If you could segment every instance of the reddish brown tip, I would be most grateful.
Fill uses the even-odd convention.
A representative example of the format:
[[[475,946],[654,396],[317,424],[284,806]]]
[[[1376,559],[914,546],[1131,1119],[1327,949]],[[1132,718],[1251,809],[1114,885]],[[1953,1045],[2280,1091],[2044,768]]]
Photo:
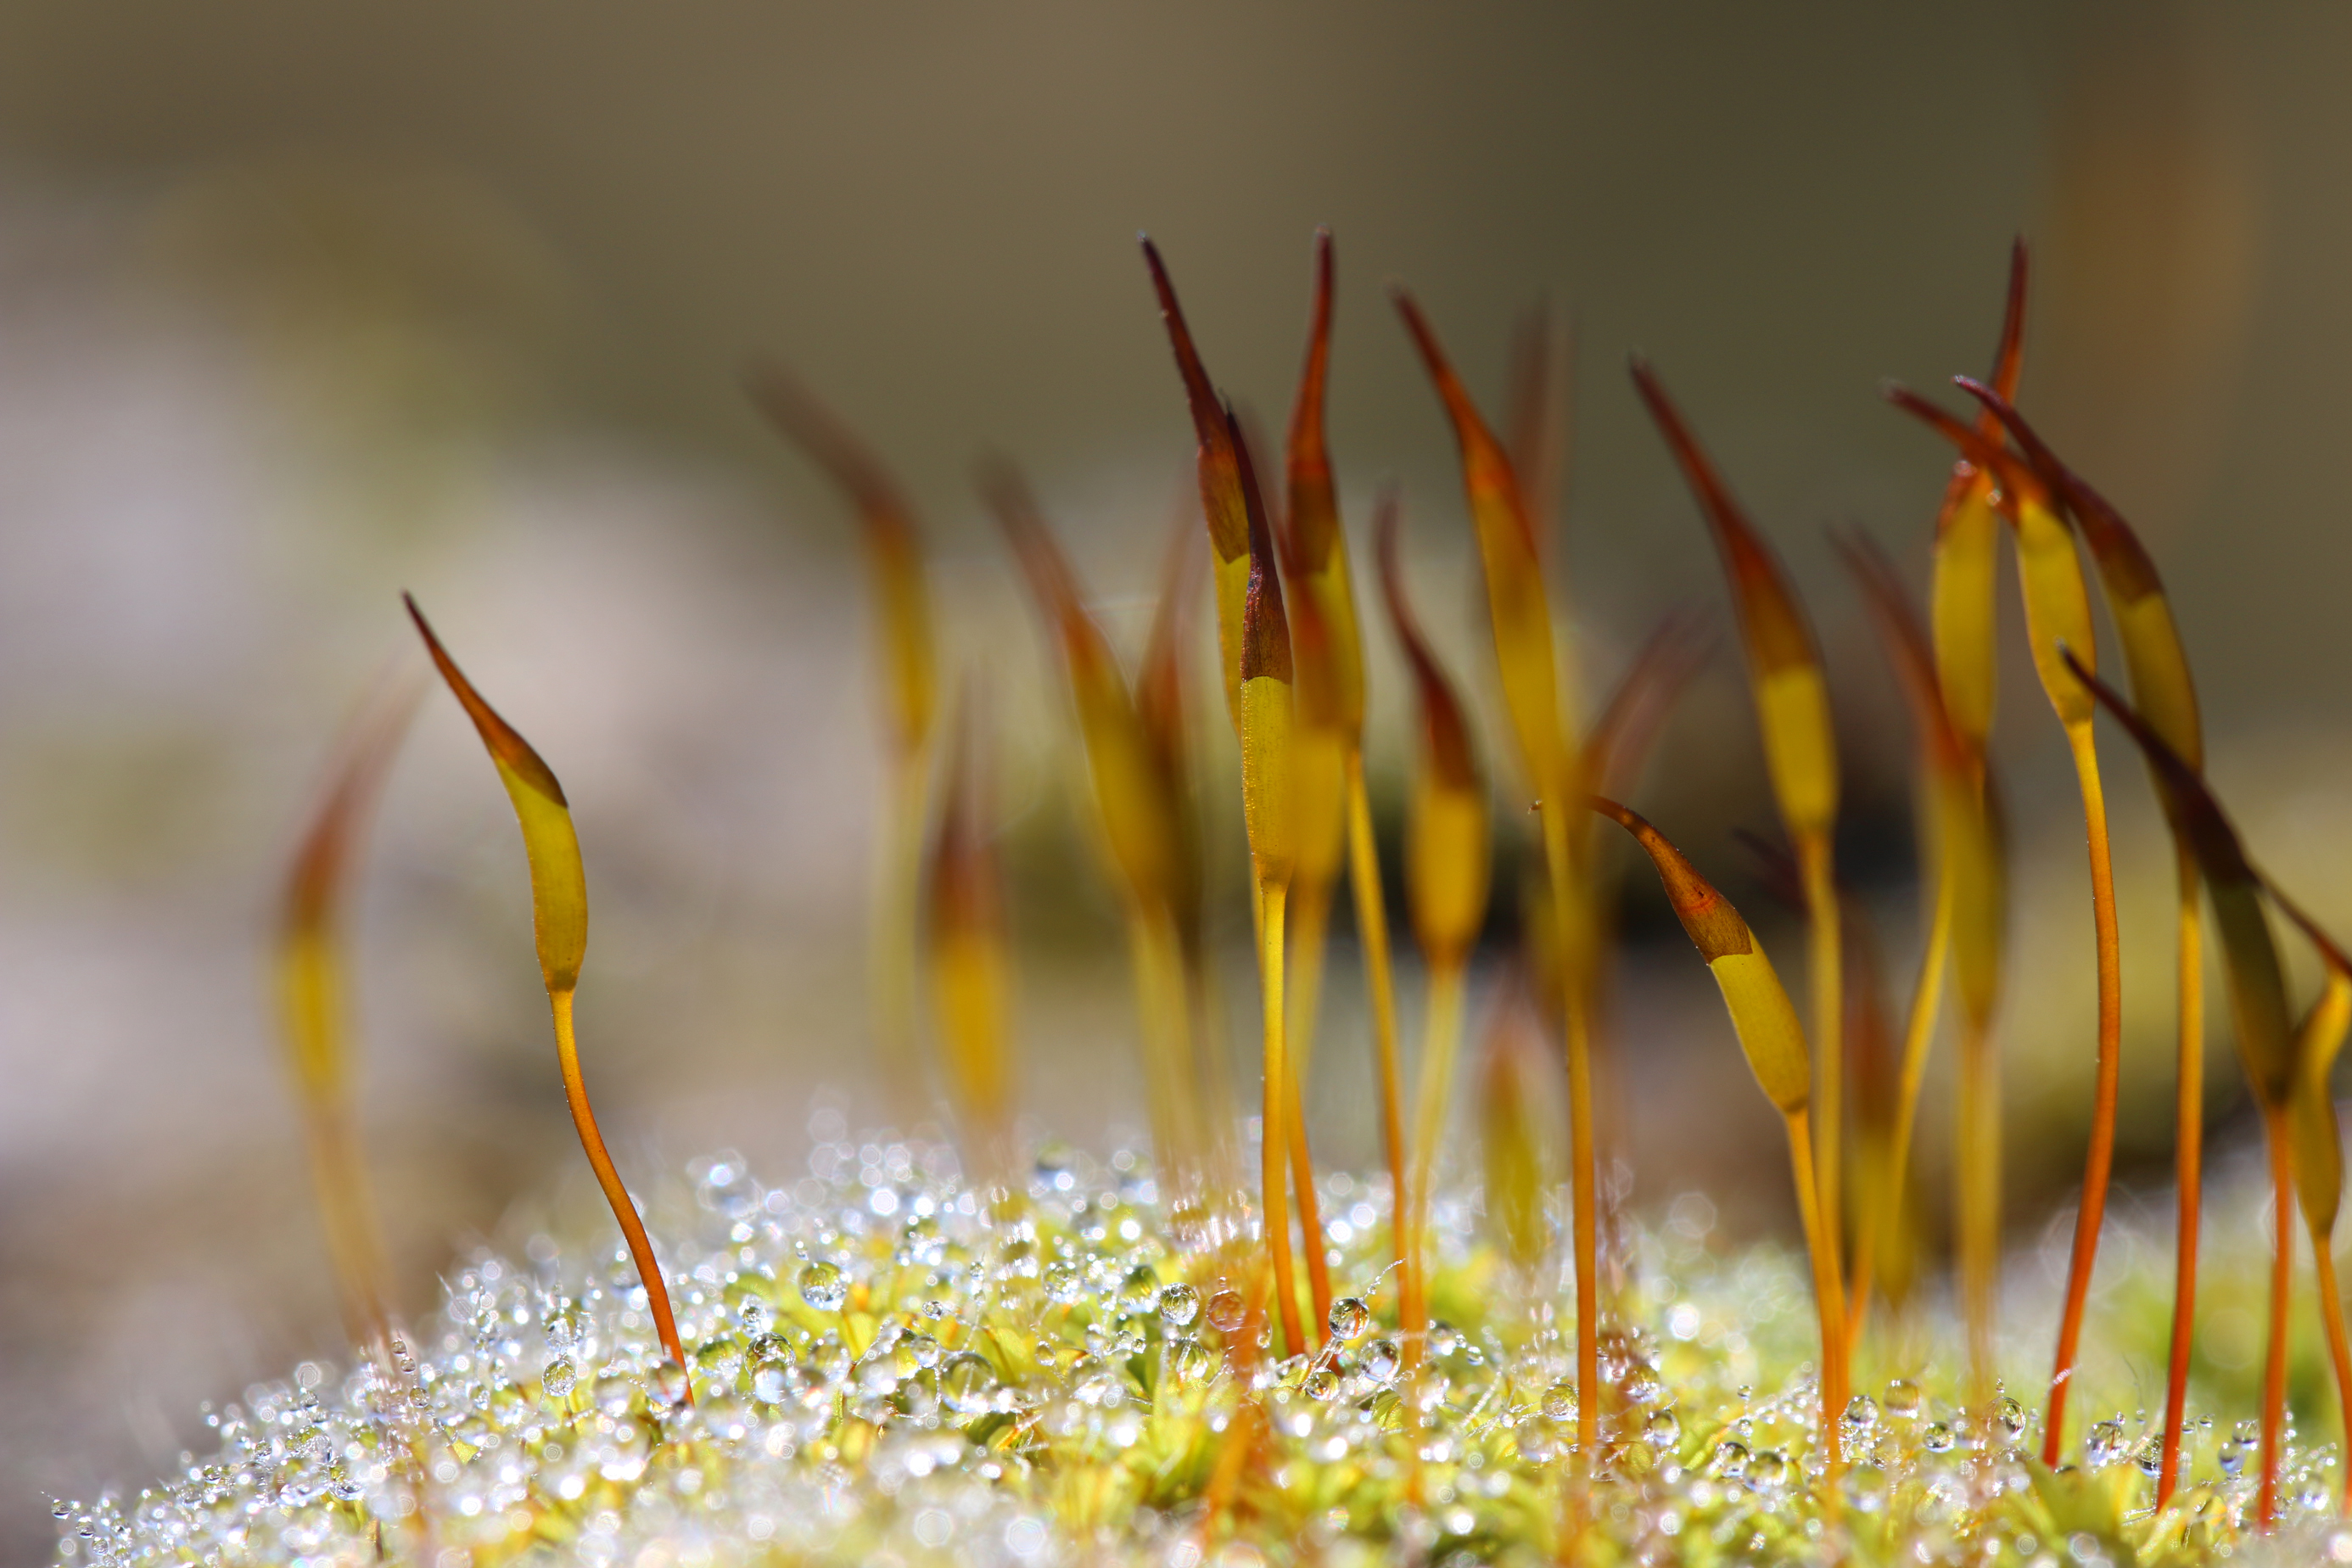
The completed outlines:
[[[1704,612],[1685,606],[1670,613],[1651,634],[1634,656],[1586,738],[1582,756],[1587,779],[1605,793],[1638,772],[1667,715],[1683,689],[1713,655],[1715,643]]]
[[[568,809],[568,802],[557,779],[532,747],[486,702],[451,658],[411,595],[404,591],[402,598],[436,668],[474,723],[482,739],[496,758],[553,803]]]
[[[1394,632],[1408,659],[1419,697],[1423,732],[1433,770],[1456,789],[1477,789],[1478,779],[1468,725],[1451,685],[1420,626],[1405,593],[1400,557],[1401,506],[1398,490],[1391,484],[1382,488],[1375,503],[1376,552],[1383,598]]]
[[[1992,380],[2003,398],[2013,398],[2021,370],[2024,325],[2028,281],[2028,247],[2021,235],[2013,241],[2003,325]]]
[[[1978,429],[1899,384],[1889,382],[1882,384],[1882,395],[1893,405],[1925,423],[1948,440],[1969,464],[1991,473],[2000,489],[2008,497],[2030,496],[2044,506],[2050,505],[2050,491],[2026,466]]]
[[[1894,565],[1874,539],[1858,530],[1832,532],[1832,542],[1862,590],[1865,601],[1932,763],[1941,772],[1965,767],[1967,750],[1944,705],[1929,638]]]
[[[2063,498],[2114,585],[2130,601],[2162,592],[2162,583],[2152,558],[2121,512],[2064,464],[2002,393],[1966,376],[1955,376],[1954,383],[1971,396],[2015,439],[2042,483]]]
[[[878,457],[794,374],[774,361],[758,359],[746,367],[741,379],[747,395],[770,423],[821,468],[850,499],[878,542],[892,547],[912,549],[913,511]]]
[[[1074,622],[1085,620],[1083,599],[1076,575],[1048,526],[1024,474],[1008,459],[992,454],[981,459],[975,474],[976,485],[996,519],[1039,600],[1066,637]]]
[[[1242,440],[1233,410],[1225,410],[1228,435],[1238,456],[1240,485],[1248,518],[1248,576],[1245,595],[1240,675],[1243,681],[1260,677],[1271,677],[1286,685],[1295,681],[1292,649],[1275,547],[1263,499],[1247,443]]]
[[[1748,927],[1738,911],[1654,826],[1638,814],[1608,797],[1594,795],[1588,798],[1590,807],[1617,823],[1632,834],[1653,862],[1680,922],[1706,962],[1753,951],[1754,942]]]
[[[1729,489],[1646,360],[1637,354],[1628,361],[1631,377],[1707,519],[1730,576],[1753,656],[1765,669],[1820,665],[1813,641],[1779,563]]]
[[[1197,440],[1204,447],[1216,447],[1226,437],[1217,395],[1199,353],[1168,271],[1156,245],[1146,236],[1140,242],[1177,365],[1186,391],[1188,408],[1194,422]]]

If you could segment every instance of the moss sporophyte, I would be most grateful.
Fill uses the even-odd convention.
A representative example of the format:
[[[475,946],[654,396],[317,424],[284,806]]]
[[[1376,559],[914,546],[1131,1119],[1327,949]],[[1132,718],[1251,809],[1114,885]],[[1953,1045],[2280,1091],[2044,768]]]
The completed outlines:
[[[1197,452],[1198,497],[1167,555],[1150,637],[1131,670],[1016,468],[993,459],[980,480],[1034,603],[1128,937],[1150,1144],[1097,1158],[1022,1142],[1013,931],[996,825],[987,690],[942,663],[920,529],[882,461],[784,371],[753,374],[756,402],[849,496],[872,566],[887,779],[875,903],[872,1036],[902,1119],[929,1124],[935,1067],[954,1134],[861,1136],[820,1110],[807,1171],[763,1177],[725,1152],[625,1186],[592,1111],[572,1003],[586,952],[588,885],[558,775],[464,675],[412,602],[415,629],[482,740],[521,827],[560,1084],[616,1227],[463,1258],[436,1310],[411,1320],[390,1299],[355,1125],[340,908],[416,688],[364,705],[289,873],[276,957],[288,1050],[352,1350],[218,1412],[216,1450],[138,1494],[58,1503],[60,1563],[509,1563],[1319,1562],[2040,1563],[2352,1561],[2343,1430],[2352,1370],[2332,1248],[2344,1170],[2329,1075],[2352,1016],[2352,959],[2263,869],[2204,776],[2206,742],[2186,656],[2151,553],[2015,406],[2026,311],[2021,245],[1990,383],[1958,379],[1974,417],[1891,388],[1958,452],[1933,525],[1929,615],[1874,545],[1839,541],[1913,722],[1927,912],[1907,1008],[1881,1005],[1877,948],[1832,856],[1841,779],[1828,666],[1793,580],[1654,372],[1636,360],[1635,385],[1695,496],[1727,571],[1783,847],[1762,846],[1808,918],[1801,1013],[1758,935],[1685,847],[1641,811],[1641,763],[1708,639],[1681,617],[1647,641],[1588,726],[1579,675],[1594,662],[1554,603],[1544,548],[1563,458],[1549,330],[1529,334],[1500,441],[1410,295],[1394,295],[1457,446],[1492,659],[1441,650],[1413,616],[1395,489],[1375,510],[1379,595],[1408,680],[1374,689],[1325,420],[1337,300],[1332,243],[1317,236],[1306,363],[1278,466],[1213,381],[1158,250],[1144,248]],[[2002,1141],[1996,1064],[2009,868],[1993,751],[1997,564],[2013,541],[2030,656],[2074,757],[2092,862],[2095,1076],[2071,1261],[2062,1285],[1999,1279]],[[1704,1071],[1754,1081],[1781,1120],[1803,1250],[1723,1243],[1703,1194],[1637,1215],[1600,1178],[1630,1134],[1595,1109],[1612,1044],[1609,913],[1630,859],[1605,819],[1631,837],[1718,988],[1729,1030]],[[2094,726],[2110,721],[2145,759],[2174,843],[2179,1087],[2170,1270],[2134,1260],[2105,1307],[2089,1294],[2116,1127],[2122,944]],[[2250,1222],[2203,1237],[2201,945],[2210,907],[2238,1051],[2265,1132],[2266,1176],[2210,1193]],[[1202,790],[1239,800],[1257,989],[1251,1116],[1221,1047]],[[1368,709],[1411,712],[1403,911],[1424,982],[1412,1103],[1365,752]],[[1949,1289],[1931,1279],[1913,1152],[1948,979],[1957,1026]],[[1535,877],[1469,1093],[1456,1094],[1497,829],[1525,836]],[[1184,652],[1203,531],[1237,777],[1197,780]],[[1303,1085],[1309,1061],[1366,1083],[1383,1167],[1368,1176],[1316,1163]],[[2306,1436],[2290,1411],[2294,1209],[2311,1241],[2331,1409]],[[2203,1297],[2267,1329],[2260,1384],[2189,1393]],[[1366,987],[1361,1031],[1321,1020],[1327,926],[1346,875]],[[2086,548],[2114,620],[2129,692],[2096,673]],[[2321,989],[2298,1010],[2278,930],[2316,955]],[[1481,735],[1471,683],[1493,685],[1503,731]],[[2167,1368],[2160,1413],[2128,1369]]]

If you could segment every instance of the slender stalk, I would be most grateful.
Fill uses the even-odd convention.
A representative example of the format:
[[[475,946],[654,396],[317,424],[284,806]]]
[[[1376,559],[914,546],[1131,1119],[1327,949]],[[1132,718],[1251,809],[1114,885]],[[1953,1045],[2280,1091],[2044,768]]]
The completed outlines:
[[[1288,974],[1286,978],[1287,1045],[1302,1082],[1309,1078],[1318,1026],[1333,888],[1331,880],[1294,876],[1289,900],[1291,931],[1287,942]]]
[[[921,750],[899,753],[892,762],[887,817],[877,847],[876,888],[869,932],[871,1016],[877,1055],[893,1115],[910,1130],[927,1112],[923,1071],[917,1046],[915,1014],[916,932],[925,833],[927,766]]]
[[[1842,910],[1834,876],[1832,843],[1825,832],[1801,837],[1796,846],[1808,914],[1810,972],[1814,1014],[1814,1103],[1822,1227],[1828,1245],[1843,1254],[1843,1010]]]
[[[1182,1080],[1183,1055],[1180,1035],[1184,1026],[1181,976],[1175,972],[1162,920],[1139,903],[1130,900],[1126,921],[1138,1005],[1150,1102],[1148,1107],[1157,1163],[1178,1188],[1188,1187],[1196,1174],[1197,1150],[1192,1142],[1190,1110]]]
[[[1205,1186],[1220,1208],[1244,1185],[1238,1146],[1239,1108],[1218,992],[1199,934],[1179,927],[1173,934],[1182,977],[1191,1050],[1191,1080],[1198,1103],[1200,1143]]]
[[[2347,1341],[2331,1238],[2315,1234],[2313,1239],[2321,1313],[2339,1399],[2339,1420],[2346,1435],[2347,1469],[2342,1510],[2352,1513],[2352,1342]]]
[[[1991,1402],[1995,1384],[1993,1314],[2000,1256],[2000,1146],[1999,1061],[1985,1026],[1972,1020],[1965,1022],[1960,1040],[1957,1122],[1957,1208],[1962,1300],[1969,1352],[1969,1406],[1980,1409]]]
[[[1311,1153],[1303,1109],[1304,1064],[1296,1053],[1285,1052],[1285,1108],[1287,1139],[1313,1315],[1302,1349],[1313,1350],[1328,1324],[1332,1300],[1325,1231],[1321,1222]]]
[[[1820,1434],[1828,1475],[1822,1496],[1832,1512],[1837,1505],[1837,1479],[1843,1468],[1840,1420],[1845,1403],[1844,1309],[1837,1251],[1824,1226],[1809,1111],[1801,1109],[1787,1115],[1786,1121],[1801,1223],[1811,1261],[1821,1334]]]
[[[1466,966],[1460,955],[1437,958],[1431,965],[1423,1050],[1416,1095],[1415,1140],[1411,1178],[1412,1249],[1423,1282],[1429,1278],[1430,1216],[1435,1166],[1459,1051]],[[1429,1321],[1429,1303],[1425,1285],[1418,1290],[1412,1306],[1414,1321],[1405,1325],[1407,1364],[1416,1366],[1422,1362]]]
[[[1859,1222],[1849,1293],[1847,1337],[1850,1354],[1857,1347],[1867,1318],[1877,1250],[1898,1226],[1925,1069],[1940,1003],[1950,941],[1954,897],[1948,876],[1939,880],[1926,947],[1908,1013],[1900,1071],[1896,1111],[1884,1191],[1864,1196],[1865,1210]]]
[[[2175,1156],[2178,1198],[2175,1296],[2156,1507],[2163,1508],[2177,1486],[2188,1377],[2193,1341],[2201,1199],[2201,1149],[2203,1124],[2203,966],[2199,873],[2192,853],[2186,843],[2176,843],[2179,894],[2177,973],[2179,1018]]]
[[[2284,1115],[2273,1110],[2265,1118],[2273,1197],[2274,1247],[2269,1308],[2268,1339],[2261,1416],[2261,1470],[2256,1508],[2256,1530],[2267,1533],[2275,1522],[2284,1420],[2288,1340],[2288,1310],[2293,1265],[2294,1194],[2288,1128]]]
[[[2096,1079],[2084,1177],[2073,1246],[2065,1302],[2051,1384],[2042,1459],[2054,1468],[2063,1449],[2063,1421],[2100,1235],[2114,1152],[2121,1039],[2121,993],[2119,951],[2108,828],[2092,728],[2087,719],[2066,726],[2084,805],[2091,876],[2096,952],[2098,999]]]
[[[683,1373],[688,1367],[664,1280],[638,1213],[608,1153],[590,1104],[579,1062],[573,1019],[574,991],[556,988],[549,992],[562,1082],[574,1125],[597,1181],[621,1228],[646,1292],[660,1342]],[[690,1376],[684,1383],[686,1402],[693,1403]]]
[[[346,1329],[354,1342],[388,1369],[389,1322],[385,1314],[383,1244],[350,1107],[341,1098],[310,1109],[304,1118],[305,1140],[341,1299]]]
[[[1287,1352],[1297,1353],[1307,1348],[1301,1328],[1290,1235],[1290,1211],[1286,1186],[1288,1068],[1285,1047],[1284,940],[1287,885],[1277,880],[1263,885],[1259,897],[1259,938],[1264,1040],[1261,1159],[1262,1221],[1273,1267],[1274,1286]]]
[[[1405,1205],[1407,1153],[1402,1124],[1401,1066],[1387,913],[1360,749],[1351,748],[1347,760],[1349,876],[1373,1023],[1384,1145],[1391,1186],[1392,1228],[1400,1275],[1400,1301],[1420,1286],[1418,1262],[1409,1243]]]
[[[1598,1454],[1598,1407],[1601,1392],[1598,1363],[1597,1326],[1597,1242],[1594,1149],[1588,994],[1584,982],[1586,925],[1580,917],[1571,847],[1569,796],[1560,791],[1558,809],[1542,810],[1540,817],[1560,949],[1559,975],[1561,984],[1570,1115],[1570,1182],[1577,1317],[1578,1451],[1588,1467]]]

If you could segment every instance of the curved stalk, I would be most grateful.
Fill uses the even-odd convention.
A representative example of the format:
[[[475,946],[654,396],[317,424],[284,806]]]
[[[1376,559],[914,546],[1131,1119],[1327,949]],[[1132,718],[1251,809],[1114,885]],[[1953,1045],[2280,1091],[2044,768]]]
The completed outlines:
[[[1969,1352],[1970,1405],[1980,1409],[1991,1402],[1995,1387],[1994,1310],[2000,1258],[2000,1116],[1999,1058],[1987,1026],[1974,1019],[1964,1020],[1958,1053],[1958,1142],[1964,1156],[1957,1163],[1958,1186],[1956,1196],[1962,1300]]]
[[[925,1074],[917,1046],[915,1010],[917,931],[928,804],[928,754],[925,747],[895,755],[891,762],[887,819],[876,845],[875,890],[869,912],[869,998],[877,1051],[892,1114],[911,1130],[926,1115]]]
[[[1808,917],[1810,974],[1814,1007],[1815,1073],[1814,1105],[1818,1111],[1817,1157],[1822,1187],[1822,1226],[1829,1246],[1843,1250],[1843,1104],[1844,1074],[1842,903],[1836,888],[1832,841],[1826,832],[1804,834],[1796,845]]]
[[[1846,1400],[1844,1359],[1841,1352],[1844,1324],[1843,1289],[1834,1244],[1824,1227],[1808,1110],[1801,1108],[1785,1115],[1801,1219],[1811,1265],[1822,1343],[1820,1437],[1828,1475],[1822,1496],[1829,1510],[1834,1513],[1838,1496],[1836,1482],[1843,1468],[1840,1420]]]
[[[1332,1298],[1325,1229],[1320,1219],[1319,1204],[1303,1108],[1303,1062],[1286,1049],[1284,1071],[1286,1134],[1308,1283],[1312,1320],[1301,1349],[1314,1350],[1328,1321]]]
[[[2185,842],[2176,842],[2179,885],[2178,965],[2178,1039],[2175,1152],[2178,1194],[2176,1241],[2176,1288],[2156,1503],[2160,1510],[2168,1500],[2178,1482],[2179,1449],[2193,1339],[2201,1202],[2201,1150],[2203,1125],[2203,971],[2200,879],[2194,858]],[[2323,1268],[2323,1290],[2330,1283],[2330,1272]]]
[[[1927,1059],[1939,1007],[1951,934],[1954,898],[1948,877],[1939,880],[1927,941],[1907,1016],[1885,1191],[1868,1200],[1858,1225],[1854,1262],[1849,1283],[1847,1323],[1849,1355],[1858,1345],[1868,1313],[1876,1252],[1900,1222],[1902,1200]]]
[[[2352,1341],[2347,1341],[2337,1277],[2332,1247],[2324,1238],[2314,1236],[2314,1247],[2320,1308],[2330,1360],[2338,1391],[2340,1421],[2352,1429]],[[2347,1462],[2341,1510],[2352,1513],[2352,1461]]]
[[[1417,1089],[1415,1140],[1411,1178],[1412,1247],[1423,1281],[1429,1277],[1429,1220],[1436,1161],[1459,1052],[1466,965],[1459,957],[1448,956],[1431,966],[1423,1051]],[[1414,1321],[1406,1325],[1408,1365],[1417,1366],[1423,1359],[1429,1321],[1429,1303],[1424,1287],[1413,1302]]]
[[[1559,976],[1561,985],[1570,1100],[1571,1224],[1577,1311],[1578,1448],[1588,1466],[1597,1454],[1599,1402],[1601,1389],[1598,1365],[1597,1324],[1597,1232],[1589,995],[1584,982],[1586,925],[1580,919],[1566,809],[1541,811],[1541,826],[1560,948]]]
[[[1402,1125],[1401,1064],[1386,907],[1360,750],[1352,748],[1347,760],[1349,870],[1373,1024],[1384,1148],[1391,1184],[1392,1228],[1400,1275],[1400,1300],[1419,1283],[1417,1265],[1412,1258],[1405,1212],[1407,1152]]]
[[[621,1227],[647,1296],[660,1342],[682,1372],[688,1364],[675,1323],[667,1288],[640,1216],[607,1152],[588,1098],[578,1056],[573,1017],[574,991],[556,988],[549,993],[562,1084],[574,1126],[597,1182]],[[692,1404],[691,1378],[685,1383],[687,1403]]]
[[[1259,958],[1263,1000],[1264,1062],[1261,1154],[1262,1221],[1272,1262],[1274,1288],[1287,1352],[1297,1354],[1308,1347],[1301,1328],[1291,1242],[1289,1207],[1286,1187],[1289,1077],[1285,1047],[1284,985],[1284,937],[1286,884],[1277,880],[1266,883],[1260,891]]]
[[[2098,993],[2096,1077],[2084,1177],[2071,1254],[2067,1290],[2051,1384],[2042,1456],[2044,1463],[2055,1467],[2063,1449],[2063,1420],[2079,1345],[2081,1328],[2099,1241],[2113,1158],[2120,1060],[2121,1009],[2119,945],[2107,820],[2091,725],[2087,717],[2066,726],[2084,805],[2092,885]]]
[[[1180,1189],[1188,1188],[1198,1175],[1198,1152],[1183,1076],[1185,1016],[1181,981],[1164,920],[1130,900],[1125,921],[1137,997],[1149,1101],[1148,1110],[1156,1158]]]
[[[2289,1298],[2292,1285],[2294,1226],[2290,1217],[2295,1202],[2288,1130],[2281,1114],[2273,1111],[2265,1117],[2274,1208],[2274,1251],[2270,1284],[2268,1331],[2261,1416],[2260,1476],[2256,1507],[2256,1530],[2267,1533],[2275,1522],[2285,1399]]]

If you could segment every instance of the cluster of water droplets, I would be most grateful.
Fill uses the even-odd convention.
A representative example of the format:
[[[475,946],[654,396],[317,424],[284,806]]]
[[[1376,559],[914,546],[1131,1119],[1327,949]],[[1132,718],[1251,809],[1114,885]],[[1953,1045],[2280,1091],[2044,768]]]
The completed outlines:
[[[1269,1561],[1554,1562],[1569,1531],[1598,1531],[1624,1563],[1818,1561],[1843,1536],[1908,1561],[2066,1565],[2126,1561],[2112,1522],[2144,1516],[2155,1441],[2145,1417],[2092,1424],[2079,1464],[2053,1477],[2029,1463],[2034,1423],[2013,1398],[1967,1412],[1903,1379],[1855,1395],[1838,1423],[1847,1467],[1832,1483],[1816,1438],[1815,1326],[1799,1258],[1769,1247],[1729,1255],[1710,1245],[1711,1206],[1692,1198],[1618,1238],[1601,1346],[1596,1477],[1581,1485],[1570,1279],[1519,1277],[1476,1243],[1475,1192],[1440,1205],[1433,1324],[1417,1359],[1395,1322],[1386,1184],[1326,1177],[1333,1302],[1315,1351],[1278,1359],[1264,1310],[1252,1310],[1255,1220],[1244,1205],[1170,1201],[1141,1158],[1045,1154],[1020,1191],[979,1191],[944,1147],[852,1139],[824,1114],[807,1175],[771,1187],[731,1155],[697,1160],[653,1215],[689,1369],[666,1358],[628,1253],[532,1237],[519,1259],[481,1253],[453,1274],[438,1314],[341,1374],[312,1363],[207,1416],[218,1447],[135,1498],[58,1503],[60,1568],[145,1568],[161,1564],[557,1562],[653,1568],[773,1560],[1033,1565],[1090,1561],[1250,1564]],[[2252,1428],[2193,1424],[2175,1537],[2192,1551],[2231,1549],[2252,1507]],[[2330,1532],[2329,1449],[2294,1456],[2284,1494],[2304,1560],[2352,1561],[2352,1536]]]

